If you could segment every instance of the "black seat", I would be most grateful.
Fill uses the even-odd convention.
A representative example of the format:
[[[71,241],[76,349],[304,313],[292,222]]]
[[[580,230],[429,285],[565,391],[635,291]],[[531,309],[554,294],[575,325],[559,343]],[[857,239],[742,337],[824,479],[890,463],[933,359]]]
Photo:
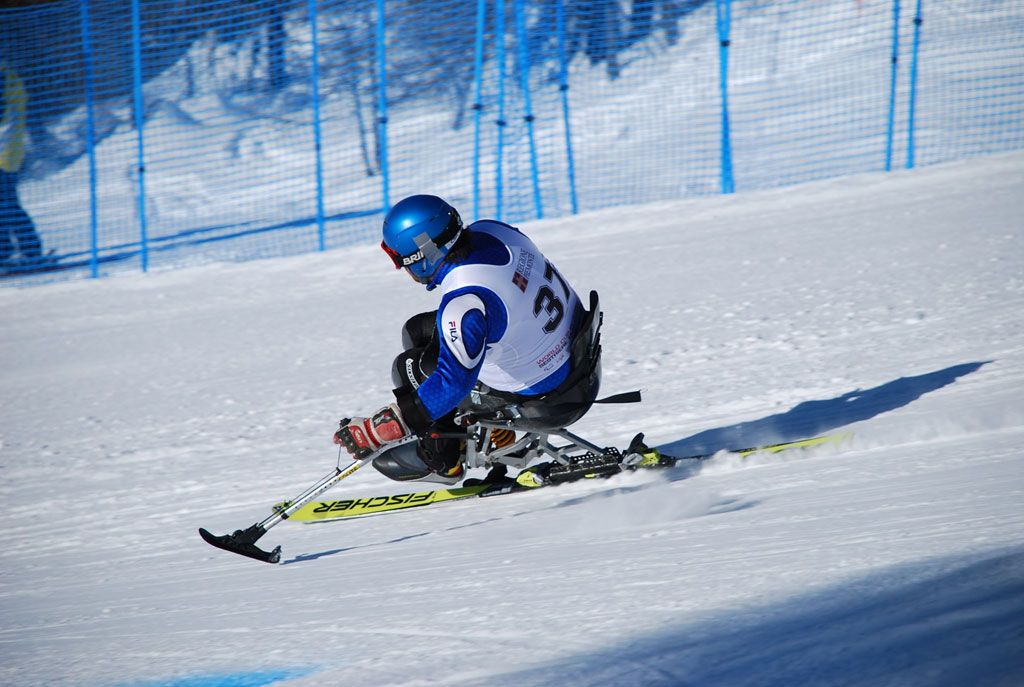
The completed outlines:
[[[600,388],[601,368],[600,330],[602,319],[597,291],[590,291],[590,309],[583,312],[572,346],[570,372],[567,378],[554,390],[539,396],[526,396],[492,390],[471,394],[469,407],[465,408],[481,419],[505,421],[514,418],[514,428],[526,431],[546,431],[567,427],[585,415],[596,399]]]

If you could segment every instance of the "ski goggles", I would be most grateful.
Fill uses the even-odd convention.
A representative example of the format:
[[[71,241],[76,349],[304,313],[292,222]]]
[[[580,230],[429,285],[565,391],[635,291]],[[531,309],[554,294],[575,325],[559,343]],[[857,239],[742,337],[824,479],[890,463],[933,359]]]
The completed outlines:
[[[394,265],[395,269],[400,269],[405,266],[403,263],[403,257],[396,251],[387,245],[385,241],[382,241],[380,245],[384,251],[391,259]],[[421,251],[419,255],[422,255]]]

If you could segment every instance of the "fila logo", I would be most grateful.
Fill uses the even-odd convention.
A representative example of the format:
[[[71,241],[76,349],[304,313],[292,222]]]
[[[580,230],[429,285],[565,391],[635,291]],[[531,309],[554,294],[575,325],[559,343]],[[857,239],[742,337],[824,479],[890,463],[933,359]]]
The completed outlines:
[[[449,329],[449,340],[453,343],[458,340],[458,332],[457,327],[455,321],[451,321],[448,323]]]

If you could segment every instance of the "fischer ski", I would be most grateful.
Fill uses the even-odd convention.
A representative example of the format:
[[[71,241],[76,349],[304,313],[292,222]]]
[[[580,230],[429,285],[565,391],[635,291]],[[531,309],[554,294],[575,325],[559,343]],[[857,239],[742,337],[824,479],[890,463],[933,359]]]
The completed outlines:
[[[644,469],[670,468],[681,463],[704,461],[723,453],[748,456],[758,453],[777,453],[788,450],[841,442],[851,436],[848,432],[761,446],[689,456],[671,456],[650,448],[640,461],[629,464],[622,463],[623,455],[613,448],[607,454],[582,456],[570,464],[544,463],[526,468],[515,479],[509,478],[491,483],[476,483],[459,487],[386,495],[347,498],[329,501],[310,502],[290,513],[289,520],[308,523],[331,521],[399,511],[470,498],[481,498],[535,490],[539,488]],[[291,502],[280,502],[273,507],[275,514],[293,506]],[[630,456],[630,448],[624,454]]]
[[[302,522],[314,522],[359,516],[401,510],[449,501],[481,496],[495,485],[479,485],[442,489],[434,489],[408,493],[367,497],[359,497],[309,503],[291,514],[290,519]],[[287,501],[274,505],[275,512],[287,507]]]

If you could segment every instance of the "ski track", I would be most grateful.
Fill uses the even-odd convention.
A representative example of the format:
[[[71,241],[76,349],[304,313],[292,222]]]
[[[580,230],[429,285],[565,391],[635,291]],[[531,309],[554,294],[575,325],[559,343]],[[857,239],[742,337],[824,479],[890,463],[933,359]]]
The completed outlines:
[[[0,494],[9,515],[0,580],[0,685],[172,685],[174,679],[209,677],[202,687],[250,674],[252,684],[384,683],[399,685],[1012,685],[1024,683],[1024,472],[1020,447],[1024,438],[1024,156],[1016,154],[888,175],[868,175],[761,193],[616,209],[525,226],[579,289],[599,289],[604,310],[604,393],[643,388],[644,404],[596,408],[573,429],[594,441],[623,446],[637,430],[668,450],[765,442],[810,425],[854,433],[842,444],[743,459],[724,453],[700,465],[342,522],[275,527],[259,544],[284,546],[282,565],[270,566],[213,549],[195,535],[199,525],[219,534],[247,526],[333,468],[336,455],[329,438],[340,415],[372,411],[389,398],[388,372],[404,317],[431,307],[432,299],[386,268],[375,248],[1,292],[4,418],[0,438]],[[327,497],[409,491],[366,468]]]

